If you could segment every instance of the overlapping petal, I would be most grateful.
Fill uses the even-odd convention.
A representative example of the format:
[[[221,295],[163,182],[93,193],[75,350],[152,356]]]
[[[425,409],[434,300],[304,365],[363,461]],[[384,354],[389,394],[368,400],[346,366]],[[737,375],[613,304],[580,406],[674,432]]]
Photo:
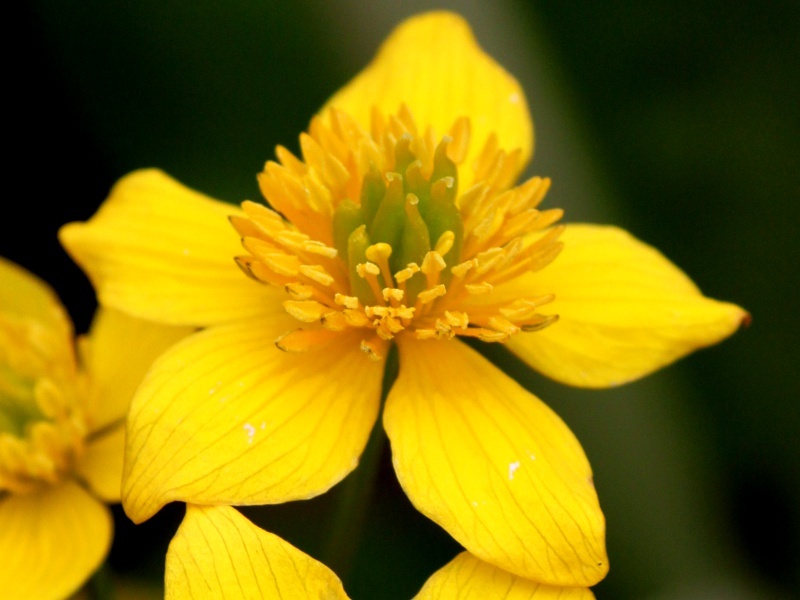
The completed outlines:
[[[133,317],[113,309],[100,307],[96,313],[89,333],[80,346],[82,362],[91,382],[86,401],[86,410],[90,423],[90,431],[96,431],[117,423],[121,423],[127,413],[133,394],[153,361],[167,349],[193,331],[192,327],[164,325]]]
[[[189,504],[183,521],[167,552],[165,584],[167,600],[224,599],[228,600],[262,598],[348,600],[338,577],[324,565],[298,550],[280,538],[256,527],[237,511],[229,507],[202,507]]]
[[[642,377],[699,348],[716,343],[733,333],[748,316],[739,306],[706,298],[688,277],[658,251],[616,227],[578,224],[570,224],[562,236],[565,246],[558,258],[541,271],[524,276],[495,290],[496,296],[522,297],[532,294],[555,294],[555,300],[546,311],[559,314],[559,322],[538,332],[514,336],[508,346],[533,367],[561,382],[584,387],[601,387],[617,385]]]
[[[109,510],[72,481],[57,486],[47,487],[36,493],[23,495],[10,495],[0,500],[0,587],[4,598],[35,598],[39,600],[61,600],[79,588],[100,565],[110,545],[112,532],[112,520]]]
[[[179,500],[200,504],[267,504],[311,497],[327,490],[355,467],[378,414],[383,364],[365,358],[359,348],[358,339],[346,334],[300,355],[278,351],[272,341],[297,324],[287,316],[283,319],[254,320],[209,329],[185,339],[157,361],[135,397],[128,422],[128,437],[122,500],[129,516],[137,523],[148,518],[168,501]]]
[[[377,108],[385,114],[395,114],[402,103],[409,106],[417,122],[434,127],[439,135],[446,134],[457,118],[470,117],[473,142],[465,164],[470,165],[491,133],[496,133],[501,148],[511,151],[520,147],[522,154],[522,165],[529,160],[533,151],[533,126],[524,93],[516,80],[479,47],[467,22],[456,14],[444,12],[430,12],[413,17],[400,24],[384,43],[371,63],[328,101],[326,105],[343,109],[368,129],[373,108]]]
[[[59,235],[64,246],[93,282],[101,303],[145,319],[178,325],[201,326],[264,314],[266,306],[278,306],[282,292],[244,277],[232,258],[242,252],[239,237],[228,221],[228,216],[242,212],[238,208],[209,198],[185,187],[158,170],[146,170],[131,173],[116,184],[109,198],[87,223],[71,223],[62,228]]]
[[[108,503],[116,503],[120,501],[124,451],[125,447],[125,424],[121,423],[110,429],[88,440],[86,451],[75,466],[77,476],[87,483],[94,495]]]
[[[588,588],[552,586],[542,584],[518,577],[480,560],[464,551],[429,579],[414,600],[513,600],[591,600],[595,597]]]
[[[388,397],[384,413],[384,425],[391,441],[394,466],[401,484],[416,508],[442,526],[474,555],[521,577],[558,585],[593,585],[605,575],[608,567],[604,541],[605,525],[592,481],[591,469],[577,440],[562,421],[549,408],[474,351],[459,342],[400,341],[400,374]]]

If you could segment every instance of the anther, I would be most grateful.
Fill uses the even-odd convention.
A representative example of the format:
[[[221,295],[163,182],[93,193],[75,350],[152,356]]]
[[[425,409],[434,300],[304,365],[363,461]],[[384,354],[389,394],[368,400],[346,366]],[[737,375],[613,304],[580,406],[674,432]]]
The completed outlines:
[[[440,274],[446,267],[446,263],[439,253],[432,251],[426,254],[421,267],[421,271],[426,275],[426,284],[429,289],[438,286],[440,279]]]
[[[478,265],[476,259],[472,259],[461,263],[451,268],[451,272],[454,277],[461,278],[465,277],[468,271],[469,271]]]
[[[490,293],[493,289],[492,284],[487,281],[483,281],[478,284],[465,284],[465,288],[470,295],[482,295]]]
[[[270,270],[280,275],[289,276],[297,276],[301,263],[297,256],[279,253],[270,253],[259,257]]]
[[[523,332],[532,332],[539,331],[554,323],[559,319],[559,315],[539,315],[536,320],[533,320],[523,324],[520,327]]]
[[[389,263],[389,259],[392,253],[392,247],[388,244],[381,242],[369,246],[366,251],[366,258],[370,261],[374,262],[379,268],[384,280],[384,284],[389,287],[393,286],[392,278]]]
[[[324,286],[329,287],[335,283],[335,279],[320,265],[301,265],[298,269],[299,273],[317,283]]]
[[[419,266],[415,263],[409,263],[406,268],[399,271],[395,273],[395,278],[398,283],[404,283],[414,275],[420,271]]]
[[[313,287],[299,282],[294,282],[285,285],[285,291],[295,300],[307,300],[312,297],[314,289]]]
[[[494,330],[502,332],[511,335],[518,333],[520,328],[501,316],[491,316],[487,322],[488,327]]]
[[[376,336],[368,340],[362,340],[360,344],[361,350],[368,355],[369,358],[373,360],[380,360],[383,358],[382,351],[385,346],[385,342],[382,341]]]
[[[469,319],[467,313],[463,312],[449,311],[445,311],[444,314],[446,320],[452,327],[456,327],[461,329],[465,329],[469,323]]]
[[[388,302],[388,301],[392,300],[399,303],[403,300],[404,296],[403,290],[395,288],[384,288],[382,291],[383,298]]]
[[[338,293],[334,296],[335,303],[341,305],[346,308],[351,309],[356,309],[360,306],[359,299],[354,296],[349,296]]]
[[[432,288],[424,290],[418,294],[417,298],[420,303],[424,305],[431,302],[437,298],[446,295],[446,290],[445,286],[440,284]]]
[[[281,336],[275,340],[276,347],[283,351],[290,353],[298,353],[305,352],[318,345],[326,342],[336,335],[333,331],[315,329],[309,330],[297,329]]]
[[[359,310],[346,309],[343,312],[347,325],[351,327],[371,327],[371,320],[365,315],[365,313]]]
[[[329,258],[335,258],[338,254],[337,249],[328,246],[316,240],[309,240],[302,243],[302,249],[310,254],[314,254]]]
[[[377,277],[380,273],[379,267],[375,264],[371,262],[357,264],[356,271],[358,276],[365,280],[371,289],[376,299],[382,302],[382,296],[381,289]]]
[[[429,251],[425,256],[420,270],[427,275],[437,274],[446,268],[446,263],[440,254],[435,251]]]
[[[321,303],[311,300],[305,300],[303,301],[285,301],[283,304],[284,308],[288,314],[297,319],[304,322],[317,322],[329,309]]]

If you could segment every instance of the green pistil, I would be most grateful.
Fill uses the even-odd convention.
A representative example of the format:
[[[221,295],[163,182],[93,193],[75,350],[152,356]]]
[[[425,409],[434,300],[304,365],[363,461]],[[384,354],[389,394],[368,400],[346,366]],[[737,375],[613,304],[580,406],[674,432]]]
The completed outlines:
[[[361,197],[361,210],[363,211],[364,223],[371,225],[376,215],[386,193],[386,184],[383,176],[374,165],[370,165],[370,170],[364,177],[362,182]]]
[[[402,241],[396,262],[403,268],[410,263],[414,262],[421,266],[423,257],[431,250],[431,238],[428,228],[419,211],[417,197],[413,194],[408,194],[405,208],[406,220],[403,232]],[[424,277],[417,275],[408,280],[406,286],[406,293],[411,303],[419,293],[425,289],[426,282]],[[400,269],[390,263],[395,272]]]
[[[4,432],[9,433],[17,437],[23,437],[31,423],[44,418],[44,416],[37,406],[31,389],[30,395],[24,396],[16,396],[0,391],[0,432]]]
[[[382,175],[373,165],[363,179],[360,204],[348,199],[340,203],[333,216],[334,243],[341,257],[348,265],[352,293],[366,306],[376,302],[371,286],[357,274],[357,265],[366,262],[366,250],[371,244],[386,243],[394,249],[388,263],[394,274],[413,262],[420,266],[425,256],[447,230],[453,232],[455,238],[453,246],[446,256],[447,262],[452,265],[459,261],[463,236],[463,224],[455,202],[458,190],[458,174],[456,165],[447,157],[447,141],[442,141],[436,149],[431,177],[427,180],[422,172],[422,164],[410,149],[411,137],[405,134],[398,141],[395,148],[395,171]],[[425,285],[423,275],[416,275],[408,281],[406,303],[411,305]],[[446,284],[451,274],[448,269],[441,273],[441,281]]]
[[[370,237],[366,232],[366,225],[361,225],[349,235],[347,247],[348,269],[352,294],[359,298],[362,304],[367,305],[373,305],[377,302],[373,292],[367,281],[358,274],[356,265],[367,262],[366,253],[367,248],[371,245]]]
[[[388,184],[386,192],[373,221],[369,227],[370,237],[374,243],[383,242],[391,245],[396,254],[405,223],[405,196],[403,180],[402,176],[396,173],[389,173],[387,176]],[[393,263],[391,268],[396,269]]]
[[[333,219],[334,244],[338,251],[341,258],[347,263],[349,252],[349,236],[360,227],[366,223],[362,207],[351,200],[345,199],[334,212]]]
[[[6,432],[19,437],[23,437],[29,424],[45,417],[37,405],[35,397],[35,379],[24,376],[7,365],[0,362],[0,432]]]
[[[397,142],[395,146],[395,171],[402,174],[406,172],[406,170],[416,159],[416,157],[410,149],[412,138],[409,134],[403,134]]]

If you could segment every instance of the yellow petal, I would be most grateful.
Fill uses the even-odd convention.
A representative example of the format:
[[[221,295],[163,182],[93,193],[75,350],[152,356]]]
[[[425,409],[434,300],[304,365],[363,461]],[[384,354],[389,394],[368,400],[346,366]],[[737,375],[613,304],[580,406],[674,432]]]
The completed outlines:
[[[550,586],[518,577],[482,561],[466,552],[460,554],[443,568],[438,571],[428,580],[414,600],[451,600],[455,598],[459,600],[593,600],[595,595],[585,587],[572,587]]]
[[[741,323],[749,319],[748,314],[738,306],[704,297],[688,277],[655,249],[637,240],[626,232],[614,227],[570,224],[561,238],[565,244],[563,252],[545,270],[527,275],[496,290],[496,294],[529,295],[554,293],[556,299],[543,312],[559,314],[559,321],[541,331],[514,336],[507,346],[530,365],[558,381],[584,387],[601,387],[617,385],[639,378],[664,366],[699,348],[717,343],[737,330]]]
[[[228,221],[228,215],[242,213],[238,208],[211,199],[183,186],[160,171],[146,170],[133,173],[117,182],[108,199],[88,222],[67,224],[59,233],[61,242],[77,263],[85,270],[95,286],[101,303],[146,319],[179,325],[199,326],[262,314],[265,305],[279,304],[280,291],[260,284],[244,276],[234,262],[234,256],[242,253],[239,236]]]
[[[191,327],[163,325],[133,317],[112,309],[105,309],[101,307],[95,315],[88,337],[82,347],[84,366],[90,377],[90,388],[87,399],[87,411],[91,431],[96,431],[123,419],[127,413],[133,395],[150,365],[164,351],[193,331]]]
[[[604,543],[605,525],[592,481],[591,469],[581,447],[566,425],[543,403],[470,348],[458,341],[433,341],[403,340],[400,344],[400,373],[385,405],[384,424],[392,445],[393,462],[400,482],[415,507],[443,527],[471,553],[492,564],[527,579],[558,585],[582,586],[595,584],[606,574],[608,566]]]
[[[338,577],[324,565],[305,554],[280,538],[255,526],[237,511],[229,507],[200,507],[189,504],[185,517],[170,545],[167,555],[165,580],[167,600],[226,599],[305,599],[346,600],[347,596]]]
[[[298,324],[286,315],[285,320],[254,321],[213,328],[188,338],[159,358],[134,399],[129,418],[122,504],[134,522],[146,520],[168,501],[181,500],[198,504],[267,504],[312,497],[327,490],[355,467],[377,417],[383,364],[367,359],[359,348],[359,338],[346,333],[299,355],[277,350],[273,340]]]
[[[121,424],[89,441],[86,451],[76,465],[76,470],[78,474],[90,487],[97,496],[106,502],[115,503],[120,501],[120,494],[125,443],[125,426]]]
[[[21,600],[59,600],[65,598],[80,587],[100,565],[109,548],[112,535],[112,520],[109,510],[75,483],[67,482],[29,495],[10,495],[0,500],[0,587],[3,597]]]
[[[0,257],[0,312],[17,316],[22,318],[31,319],[50,329],[67,336],[71,334],[72,325],[58,297],[48,284],[26,270],[12,262]]]
[[[375,106],[385,114],[395,114],[403,103],[408,105],[419,126],[433,125],[439,136],[447,133],[456,119],[465,115],[471,119],[472,141],[466,164],[470,166],[492,132],[497,134],[500,147],[509,151],[520,147],[524,164],[531,158],[533,150],[533,126],[523,91],[517,81],[479,47],[467,22],[459,16],[449,12],[430,12],[410,18],[398,26],[381,47],[373,61],[350,82],[330,99],[326,105],[343,109],[368,129],[372,110]]]

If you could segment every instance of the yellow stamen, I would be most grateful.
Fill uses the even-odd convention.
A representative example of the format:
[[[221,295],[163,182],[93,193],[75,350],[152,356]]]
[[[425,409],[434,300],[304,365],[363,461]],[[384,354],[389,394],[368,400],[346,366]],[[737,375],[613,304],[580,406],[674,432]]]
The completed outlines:
[[[369,132],[348,115],[336,109],[315,118],[300,141],[301,159],[280,146],[276,151],[278,162],[268,162],[259,178],[260,187],[275,210],[248,201],[242,204],[245,216],[230,217],[248,255],[235,258],[238,265],[250,277],[262,283],[281,286],[287,291],[286,311],[301,322],[315,324],[316,329],[295,331],[275,342],[288,352],[322,342],[354,326],[374,331],[361,342],[361,349],[374,358],[385,357],[386,344],[399,335],[412,335],[419,339],[448,339],[459,335],[496,343],[552,324],[558,316],[539,314],[540,307],[554,298],[546,293],[510,301],[492,298],[498,286],[520,275],[544,268],[560,253],[561,209],[537,209],[551,182],[538,176],[512,188],[520,167],[521,151],[500,149],[496,135],[480,141],[483,147],[472,165],[463,164],[470,151],[471,125],[467,118],[456,119],[445,138],[438,138],[431,127],[419,127],[407,106],[402,106],[396,115],[384,115],[374,109]],[[470,189],[458,189],[469,169]]]
[[[380,273],[380,270],[378,266],[371,262],[362,263],[357,266],[357,272],[359,276],[366,280],[373,292],[376,298],[382,301],[382,295],[380,286],[377,277]]]
[[[318,301],[285,301],[283,305],[285,309],[290,315],[299,320],[308,323],[320,321],[322,317],[327,311],[326,307]]]
[[[384,356],[385,342],[376,336],[368,340],[362,340],[360,346],[361,350],[372,360],[381,360]]]
[[[394,286],[389,265],[389,259],[392,253],[392,248],[389,244],[383,243],[378,243],[367,248],[366,252],[366,256],[368,260],[373,262],[378,266],[383,277],[385,285],[388,287]]]
[[[336,333],[324,329],[308,330],[298,329],[283,335],[275,341],[275,345],[280,349],[289,353],[297,353],[304,352],[322,343],[324,343],[334,338]]]

